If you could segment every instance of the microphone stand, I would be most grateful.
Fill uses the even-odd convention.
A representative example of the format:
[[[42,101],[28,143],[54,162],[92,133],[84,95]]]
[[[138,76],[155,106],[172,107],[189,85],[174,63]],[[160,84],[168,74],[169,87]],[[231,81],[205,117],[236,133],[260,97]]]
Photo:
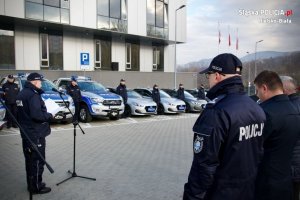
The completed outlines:
[[[24,129],[18,122],[17,120],[11,112],[7,107],[1,98],[0,97],[0,102],[4,107],[8,113],[14,121],[18,126],[20,129],[20,133],[21,131],[29,143],[31,147],[28,149],[30,160],[29,158],[29,162],[32,169],[32,154],[34,150],[36,152],[38,156],[45,164],[50,173],[54,173],[54,171],[51,166],[47,163],[45,159],[39,151],[36,144],[34,144]],[[29,195],[29,199],[32,200],[33,196],[32,189],[32,176],[28,177],[30,178]]]
[[[73,130],[74,136],[73,153],[73,171],[68,170],[68,173],[72,175],[71,176],[56,184],[57,186],[73,178],[77,177],[90,180],[97,181],[95,180],[97,179],[93,178],[82,176],[77,175],[76,171],[76,167],[75,163],[76,159],[76,126],[78,126],[83,134],[85,134],[84,130],[81,127],[78,121],[74,121],[76,122],[73,122],[74,127]],[[63,100],[64,104],[71,114],[74,120],[74,115],[71,111],[69,107],[62,96],[63,93],[54,89],[53,91],[57,92],[60,96],[61,99]]]

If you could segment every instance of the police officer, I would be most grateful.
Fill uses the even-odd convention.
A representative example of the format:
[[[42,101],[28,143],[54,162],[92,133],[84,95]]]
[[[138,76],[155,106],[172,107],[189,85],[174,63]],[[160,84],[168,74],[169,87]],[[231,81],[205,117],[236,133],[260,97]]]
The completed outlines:
[[[152,97],[153,101],[157,104],[157,110],[158,114],[162,114],[161,106],[160,101],[161,103],[160,93],[158,87],[158,85],[156,84],[154,84],[152,92]]]
[[[125,106],[125,110],[122,116],[123,117],[128,117],[129,113],[129,109],[127,112],[128,106],[126,105],[127,103],[128,97],[127,93],[127,89],[125,80],[123,79],[121,79],[120,82],[119,86],[116,89],[116,93],[122,97],[123,99],[124,104]]]
[[[31,73],[27,78],[27,80],[24,85],[24,89],[19,93],[16,100],[17,104],[18,122],[26,132],[31,140],[37,147],[40,153],[45,157],[45,148],[46,144],[45,137],[49,135],[51,131],[49,124],[52,118],[52,114],[48,113],[44,102],[41,97],[41,94],[44,92],[41,88],[41,81],[43,81],[43,77],[37,73]],[[31,148],[31,144],[24,135],[25,134],[21,129],[21,135],[23,143],[23,150],[25,158],[28,190],[30,190],[36,194],[41,194],[50,192],[51,188],[45,186],[45,183],[42,182],[42,176],[44,169],[45,164],[35,151]]]
[[[255,78],[254,82],[258,96],[260,100],[260,104],[266,114],[267,118],[263,134],[264,142],[264,155],[259,167],[256,184],[256,200],[269,200],[277,199],[292,200],[292,194],[291,163],[292,153],[296,143],[300,135],[300,113],[291,102],[286,94],[283,93],[283,84],[276,72],[269,71],[263,71]]]
[[[204,86],[202,83],[200,87],[198,90],[198,99],[206,100],[204,99],[206,99]]]
[[[292,162],[291,162],[293,185],[294,200],[299,200],[300,192],[300,141],[298,138],[298,140],[295,147],[294,148],[292,158]],[[281,80],[283,84],[283,88],[284,94],[288,95],[288,96],[290,100],[298,110],[300,113],[300,96],[296,94],[297,90],[296,88],[297,84],[295,80],[291,77],[287,76],[280,76]]]
[[[185,100],[184,89],[183,85],[181,82],[179,85],[179,89],[177,91],[177,98],[180,99],[184,101]]]
[[[71,77],[71,82],[67,87],[67,94],[68,94],[72,97],[75,107],[75,113],[73,117],[73,122],[74,124],[78,123],[80,110],[80,104],[82,97],[80,89],[78,85],[75,77]]]
[[[2,89],[4,93],[4,96],[5,104],[7,108],[16,119],[17,117],[17,113],[16,98],[19,92],[19,89],[17,84],[13,82],[16,80],[14,79],[13,75],[8,75],[7,80],[7,81],[4,85],[3,83]],[[8,112],[6,112],[7,122],[7,127],[8,129],[12,127],[17,128],[17,126],[14,121],[13,119]]]
[[[259,159],[263,151],[262,146],[263,139],[262,134],[265,119],[265,115],[262,109],[244,93],[243,83],[241,77],[242,63],[237,57],[231,54],[220,54],[214,58],[207,69],[201,72],[206,74],[209,82],[210,89],[207,94],[208,98],[213,100],[206,105],[206,107],[195,123],[193,129],[194,134],[193,145],[194,156],[187,183],[185,185],[183,199],[188,200],[253,200],[254,192],[254,185]]]

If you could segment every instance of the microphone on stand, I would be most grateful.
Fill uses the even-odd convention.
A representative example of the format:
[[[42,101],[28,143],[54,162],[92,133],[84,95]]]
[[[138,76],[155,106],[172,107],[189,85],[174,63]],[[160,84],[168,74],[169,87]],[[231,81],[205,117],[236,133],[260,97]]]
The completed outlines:
[[[52,91],[56,92],[62,95],[66,95],[64,92],[60,91],[55,88],[52,88]]]

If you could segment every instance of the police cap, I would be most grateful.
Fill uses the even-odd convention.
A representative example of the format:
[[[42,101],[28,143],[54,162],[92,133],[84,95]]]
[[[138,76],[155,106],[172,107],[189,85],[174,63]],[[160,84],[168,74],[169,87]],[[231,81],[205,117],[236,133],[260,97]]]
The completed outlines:
[[[218,72],[224,74],[241,74],[242,64],[242,63],[235,55],[227,53],[225,53],[217,56],[212,60],[208,68],[200,72],[200,74],[202,74],[210,72]]]
[[[27,76],[27,81],[32,81],[37,80],[44,81],[43,76],[40,74],[35,72],[30,74]]]

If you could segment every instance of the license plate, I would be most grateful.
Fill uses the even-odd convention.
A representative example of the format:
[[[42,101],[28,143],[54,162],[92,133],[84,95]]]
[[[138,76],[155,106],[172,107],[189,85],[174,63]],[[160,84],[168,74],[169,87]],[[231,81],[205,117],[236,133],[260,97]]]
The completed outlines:
[[[179,105],[178,110],[184,110],[186,108],[184,106],[180,106]]]
[[[155,108],[151,107],[149,107],[148,110],[148,112],[154,112],[155,110]]]
[[[111,111],[110,115],[111,113],[111,116],[115,117],[118,116],[118,111]]]

